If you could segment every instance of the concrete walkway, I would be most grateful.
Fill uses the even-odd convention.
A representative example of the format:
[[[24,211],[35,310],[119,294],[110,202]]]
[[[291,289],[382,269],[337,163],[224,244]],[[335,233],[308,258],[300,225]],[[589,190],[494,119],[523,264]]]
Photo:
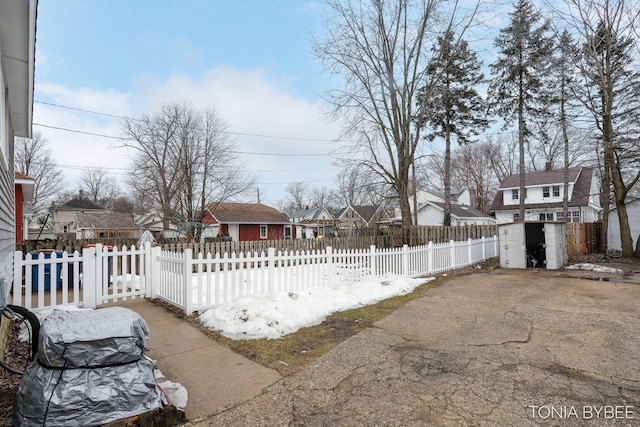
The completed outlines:
[[[110,304],[131,309],[140,314],[148,325],[150,332],[147,355],[157,361],[157,367],[167,380],[183,385],[188,390],[188,401],[185,410],[187,420],[194,420],[228,407],[242,403],[260,394],[264,388],[278,381],[281,377],[279,373],[251,361],[218,344],[184,320],[180,319],[163,308],[148,301],[141,299]]]

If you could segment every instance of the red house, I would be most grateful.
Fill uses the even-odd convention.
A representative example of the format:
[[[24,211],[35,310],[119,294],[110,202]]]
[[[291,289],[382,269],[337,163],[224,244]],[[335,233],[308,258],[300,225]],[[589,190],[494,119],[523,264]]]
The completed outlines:
[[[26,233],[28,230],[28,224],[25,215],[32,213],[30,207],[35,183],[33,178],[19,172],[15,172],[14,184],[15,188],[15,233],[16,243],[23,243],[26,237]]]
[[[262,204],[231,203],[225,202],[214,202],[208,204],[203,219],[203,225],[219,225],[218,237],[229,237],[235,241],[271,240],[288,239],[292,237],[292,224],[287,217],[276,209]]]

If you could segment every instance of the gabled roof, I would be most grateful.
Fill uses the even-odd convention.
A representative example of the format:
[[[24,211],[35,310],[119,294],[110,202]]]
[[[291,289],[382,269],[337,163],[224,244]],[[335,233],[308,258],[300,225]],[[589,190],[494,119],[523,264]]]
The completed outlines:
[[[492,217],[485,213],[469,206],[458,204],[451,203],[451,215],[459,219],[462,218],[479,218],[492,219]],[[435,206],[444,212],[444,203],[440,202],[428,202],[424,205],[429,204]]]
[[[56,210],[78,210],[82,211],[89,210],[106,210],[106,208],[91,200],[83,197],[76,197],[58,206],[57,205]]]
[[[94,212],[88,213],[78,213],[76,216],[76,228],[81,229],[98,229],[102,230],[107,229],[136,229],[138,228],[133,219],[133,215],[128,213],[98,213]]]
[[[572,195],[568,203],[569,207],[589,206],[591,192],[591,183],[593,175],[593,170],[586,168],[569,168],[569,183],[574,183]],[[555,170],[553,171],[536,172],[525,174],[525,181],[526,187],[557,184],[561,185],[564,181],[564,170]],[[513,175],[504,180],[494,199],[490,211],[506,210],[510,211],[518,209],[518,205],[511,205],[505,206],[503,194],[504,189],[519,188],[519,175]],[[563,206],[563,201],[548,203],[525,203],[525,209],[550,208],[558,208]]]
[[[564,184],[564,170],[552,170],[548,171],[541,171],[526,173],[525,176],[525,186],[528,187],[545,185],[560,184]],[[520,174],[515,174],[506,178],[500,185],[499,189],[504,189],[519,188],[520,182]],[[576,181],[583,170],[589,170],[579,167],[574,168],[569,168],[569,183],[572,183]]]
[[[340,210],[337,215],[337,218],[341,218],[350,208],[363,220],[368,223],[371,221],[380,208],[380,206],[376,205],[358,205],[354,206],[348,206]]]
[[[253,204],[239,203],[221,202],[217,203],[208,203],[206,210],[218,223],[251,224],[259,224],[272,223],[282,224],[291,222],[284,215],[276,209],[262,204]]]
[[[290,217],[295,219],[302,218],[306,220],[322,219],[324,220],[329,219],[333,219],[331,213],[324,207],[319,207],[315,208],[311,208],[301,209],[294,212]],[[320,218],[323,212],[326,212],[332,218]]]

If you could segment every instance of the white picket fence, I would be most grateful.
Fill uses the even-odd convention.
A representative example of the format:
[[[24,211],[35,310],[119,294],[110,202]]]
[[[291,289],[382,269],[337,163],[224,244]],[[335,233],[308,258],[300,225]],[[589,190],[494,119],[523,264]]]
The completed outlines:
[[[106,303],[133,298],[158,298],[176,306],[188,313],[204,310],[245,295],[265,294],[275,292],[293,292],[311,288],[326,287],[372,278],[377,279],[393,276],[416,277],[455,269],[498,256],[498,238],[494,237],[467,241],[388,249],[379,249],[373,246],[366,250],[334,250],[330,247],[316,251],[276,251],[272,248],[265,252],[220,254],[198,254],[194,257],[189,248],[180,253],[165,251],[147,245],[141,248],[109,248],[97,245],[72,254],[57,252],[30,254],[15,253],[15,267],[13,293],[13,303],[35,310],[40,310],[59,304],[73,304],[81,307],[92,308]]]

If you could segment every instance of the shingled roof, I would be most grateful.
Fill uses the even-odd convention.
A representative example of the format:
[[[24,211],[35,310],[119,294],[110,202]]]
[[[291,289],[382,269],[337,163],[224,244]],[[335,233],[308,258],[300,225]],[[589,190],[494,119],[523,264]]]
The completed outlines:
[[[95,202],[83,196],[81,191],[77,196],[71,199],[63,204],[56,207],[57,210],[78,210],[82,211],[89,210],[106,210],[106,208]]]
[[[259,203],[255,204],[224,202],[218,203],[211,203],[207,205],[207,213],[213,216],[218,223],[252,224],[264,224],[268,223],[273,224],[289,224],[290,222],[287,217],[276,209]]]
[[[459,204],[451,203],[451,214],[458,218],[490,218],[492,217],[483,212],[469,206]],[[445,204],[441,202],[427,202],[436,206],[444,211]]]
[[[114,230],[124,230],[137,229],[138,227],[135,223],[132,214],[126,213],[98,213],[94,212],[88,213],[77,213],[76,218],[76,224],[78,229],[82,228],[83,229],[91,228],[103,230],[111,229]]]
[[[588,206],[590,198],[591,184],[593,172],[590,168],[569,168],[569,183],[574,183],[572,196],[567,205],[570,207]],[[526,187],[557,184],[562,184],[564,181],[564,170],[553,170],[525,174],[525,181]],[[519,182],[520,176],[517,174],[509,177],[503,181],[498,192],[494,198],[490,211],[509,210],[518,209],[517,205],[504,205],[503,191],[507,189],[519,188]],[[564,205],[562,201],[547,203],[524,204],[526,209],[547,208],[560,208]]]

